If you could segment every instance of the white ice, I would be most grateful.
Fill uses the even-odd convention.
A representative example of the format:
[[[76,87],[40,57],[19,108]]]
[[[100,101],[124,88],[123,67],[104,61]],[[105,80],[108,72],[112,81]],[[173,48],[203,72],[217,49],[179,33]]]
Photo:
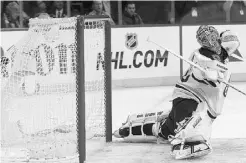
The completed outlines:
[[[96,145],[88,141],[87,142],[87,159],[86,163],[165,163],[230,163],[235,162],[242,163],[246,162],[246,131],[245,127],[246,121],[246,96],[243,95],[232,89],[229,89],[227,99],[226,99],[222,114],[215,120],[213,124],[212,139],[211,144],[213,148],[213,153],[201,158],[182,160],[174,160],[170,155],[171,146],[168,144],[144,143],[123,143],[125,142],[115,140],[111,143]],[[113,105],[113,131],[119,128],[129,114],[150,111],[168,110],[171,109],[171,104],[169,100],[173,90],[173,86],[166,86],[162,87],[155,87],[113,90],[112,99]],[[246,90],[246,83],[232,83],[237,87],[245,92]]]
[[[200,159],[180,161],[175,161],[170,155],[170,144],[142,143],[125,143],[121,141],[116,141],[115,139],[110,143],[106,143],[103,141],[86,140],[86,149],[87,159],[86,163],[110,163],[108,162],[117,163],[156,163],[163,162],[161,163],[191,162],[208,163],[221,162],[225,163],[238,162],[246,162],[246,131],[245,127],[246,121],[246,96],[243,95],[232,89],[229,89],[227,98],[225,102],[222,114],[214,121],[212,135],[212,146],[214,150],[212,154]],[[126,119],[129,114],[138,113],[142,113],[151,111],[170,110],[171,108],[171,104],[170,100],[174,86],[164,86],[162,87],[131,88],[119,89],[114,89],[112,92],[112,117],[113,131],[119,128]],[[246,83],[231,83],[234,85],[245,92],[246,92]],[[36,110],[35,113],[38,114],[42,112]]]

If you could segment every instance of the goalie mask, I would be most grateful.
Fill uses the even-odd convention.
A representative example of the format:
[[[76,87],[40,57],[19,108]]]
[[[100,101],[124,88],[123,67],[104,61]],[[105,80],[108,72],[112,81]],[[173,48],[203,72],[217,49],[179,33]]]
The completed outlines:
[[[208,48],[208,49],[213,51],[217,53],[218,54],[222,53],[221,52],[220,38],[219,33],[213,26],[203,25],[201,25],[197,31],[196,36],[198,43],[203,47]]]

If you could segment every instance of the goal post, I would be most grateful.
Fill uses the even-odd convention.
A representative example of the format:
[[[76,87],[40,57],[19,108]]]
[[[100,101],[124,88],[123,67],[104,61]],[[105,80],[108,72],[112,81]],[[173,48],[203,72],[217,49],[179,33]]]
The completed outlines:
[[[107,142],[112,141],[112,116],[111,61],[111,32],[109,18],[104,16],[79,16],[79,17],[47,19],[30,19],[30,26],[24,37],[14,45],[9,48],[5,56],[11,61],[6,65],[1,65],[1,69],[5,69],[7,73],[5,75],[1,74],[1,161],[6,162],[10,161],[25,162],[83,162],[86,158],[86,142],[90,139]]]
[[[77,39],[77,54],[81,54],[82,55],[77,55],[77,81],[78,90],[77,95],[77,100],[78,112],[77,117],[78,144],[79,158],[79,162],[83,162],[82,163],[86,160],[86,133],[85,125],[86,121],[85,114],[86,113],[84,107],[85,109],[85,73],[83,70],[85,69],[84,62],[85,62],[84,57],[85,56],[84,51],[84,43],[83,45],[84,39],[84,27],[83,23],[84,21],[82,17],[80,17],[79,19],[78,17],[77,30],[77,34],[78,32]]]
[[[111,70],[111,30],[109,21],[105,21],[105,26],[104,33],[105,31],[104,58],[104,74],[105,102],[105,112],[106,110],[105,117],[105,128],[106,126],[105,134],[106,142],[111,142],[112,140],[112,90],[111,79],[112,81],[111,75],[112,77]],[[82,125],[86,123],[85,113],[85,109],[83,109],[85,106],[85,75],[84,71],[78,71],[85,69],[84,64],[77,64],[77,70],[78,96],[78,116],[82,118],[78,118],[78,134],[79,152],[80,162],[86,160],[86,134],[85,125]],[[89,16],[79,17],[79,23],[77,24],[78,34],[82,35],[78,38],[78,44],[77,48],[78,54],[82,55],[78,55],[77,62],[80,63],[84,63],[84,59],[86,54],[84,54],[84,42],[86,41],[86,37],[84,37],[84,23],[85,23],[87,19],[96,19],[101,18],[107,20],[108,20],[108,17],[100,16],[102,17]]]
[[[105,48],[105,54],[107,55],[104,55],[105,65],[105,84],[106,82],[105,91],[106,115],[106,142],[111,142],[112,140],[112,73],[111,62],[112,58],[111,49],[111,27],[109,21],[107,21],[105,27],[105,41],[106,39]]]

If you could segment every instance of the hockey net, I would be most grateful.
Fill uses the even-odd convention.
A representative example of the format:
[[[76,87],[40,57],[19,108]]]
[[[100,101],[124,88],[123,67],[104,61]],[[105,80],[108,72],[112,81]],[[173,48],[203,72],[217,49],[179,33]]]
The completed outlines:
[[[6,56],[10,59],[10,63],[4,68],[7,70],[4,76],[1,76],[1,161],[5,162],[9,161],[26,162],[78,162],[77,135],[77,119],[78,115],[77,98],[78,83],[76,82],[77,68],[77,64],[76,56],[81,54],[77,53],[78,38],[84,36],[81,40],[83,41],[84,70],[85,78],[85,117],[86,139],[105,137],[106,130],[105,121],[105,84],[105,71],[99,63],[103,63],[97,60],[99,54],[101,61],[105,52],[105,25],[106,19],[86,19],[82,22],[78,22],[78,18],[66,18],[62,19],[31,19],[29,29],[25,36],[8,50]],[[78,34],[77,23],[83,23],[83,35]]]

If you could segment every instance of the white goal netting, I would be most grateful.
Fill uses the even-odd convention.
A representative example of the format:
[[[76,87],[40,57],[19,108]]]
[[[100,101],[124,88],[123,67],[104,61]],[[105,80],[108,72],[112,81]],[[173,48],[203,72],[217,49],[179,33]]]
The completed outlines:
[[[66,18],[62,19],[31,19],[29,29],[25,36],[8,50],[6,56],[10,60],[9,64],[0,67],[7,71],[2,71],[1,80],[1,161],[5,162],[9,161],[42,162],[66,162],[69,160],[77,160],[78,151],[77,150],[77,91],[78,86],[76,82],[77,66],[76,55],[82,55],[77,53],[77,39],[82,36],[77,31],[77,18]],[[85,79],[86,129],[87,139],[105,136],[105,74],[103,68],[97,68],[102,65],[98,61],[98,56],[104,55],[105,45],[105,20],[95,19],[85,19],[83,23],[84,27],[84,36],[82,39],[84,46],[84,65]]]

